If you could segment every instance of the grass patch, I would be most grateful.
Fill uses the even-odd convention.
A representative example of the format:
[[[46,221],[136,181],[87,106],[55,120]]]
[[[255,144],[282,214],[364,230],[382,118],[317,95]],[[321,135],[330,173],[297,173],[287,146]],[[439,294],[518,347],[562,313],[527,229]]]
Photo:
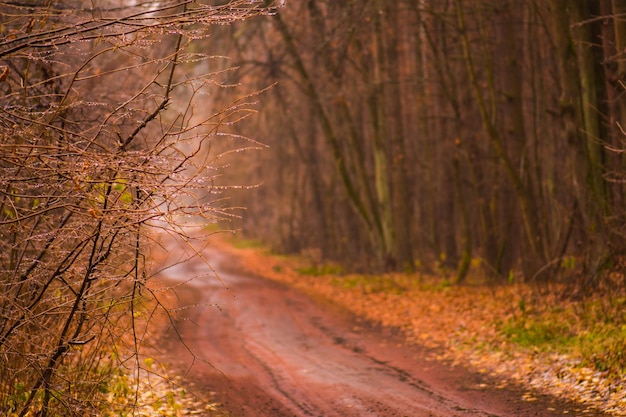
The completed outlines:
[[[336,275],[340,275],[344,272],[342,266],[326,264],[328,265],[314,265],[297,268],[297,272],[302,275],[313,276]]]
[[[501,333],[510,341],[524,347],[540,351],[566,353],[579,358],[582,365],[604,373],[610,377],[617,377],[626,373],[626,298],[609,300],[602,298],[596,298],[575,302],[561,302],[558,307],[546,307],[547,300],[542,299],[543,306],[535,302],[529,307],[522,300],[519,305],[519,311],[499,326]]]
[[[548,347],[553,348],[563,348],[569,346],[574,339],[568,326],[564,323],[553,322],[548,320],[544,320],[533,318],[523,317],[510,320],[503,326],[502,332],[509,340],[522,346],[543,349]]]
[[[398,283],[392,275],[374,275],[370,276],[360,275],[352,275],[333,279],[332,284],[337,287],[345,289],[359,289],[366,294],[376,293],[399,294],[405,292],[406,288]]]
[[[253,239],[247,239],[238,237],[233,239],[229,242],[233,245],[232,246],[238,249],[259,249],[265,246],[259,240]]]
[[[582,356],[584,364],[601,372],[605,372],[609,375],[614,376],[624,375],[626,371],[626,326],[621,326],[621,328],[609,327],[595,329],[576,337],[576,346]]]

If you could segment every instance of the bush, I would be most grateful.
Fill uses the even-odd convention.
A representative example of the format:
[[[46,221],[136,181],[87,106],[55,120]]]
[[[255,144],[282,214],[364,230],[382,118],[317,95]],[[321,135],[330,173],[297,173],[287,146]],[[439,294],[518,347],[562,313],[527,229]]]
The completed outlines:
[[[106,381],[120,364],[134,361],[148,333],[144,302],[152,298],[145,285],[151,274],[146,255],[157,231],[185,235],[188,226],[234,216],[216,194],[224,187],[217,185],[217,154],[208,151],[219,137],[228,137],[237,149],[249,144],[245,137],[229,135],[228,127],[253,111],[244,98],[219,111],[198,102],[217,76],[200,72],[198,63],[210,59],[195,44],[208,36],[210,25],[235,21],[267,11],[247,1],[235,0],[218,7],[175,1],[140,3],[123,7],[114,1],[87,2],[68,0],[41,6],[26,6],[24,2],[0,4],[2,41],[0,48],[0,124],[0,370],[0,415],[90,416],[99,413],[99,398],[106,393]]]

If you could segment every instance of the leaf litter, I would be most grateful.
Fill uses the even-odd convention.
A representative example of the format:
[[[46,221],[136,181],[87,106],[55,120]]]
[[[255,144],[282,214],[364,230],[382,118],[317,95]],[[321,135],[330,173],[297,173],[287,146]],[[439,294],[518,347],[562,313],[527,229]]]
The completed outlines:
[[[524,401],[534,401],[536,391],[580,403],[579,413],[592,416],[594,409],[617,416],[626,416],[626,383],[621,372],[613,370],[599,370],[593,364],[594,358],[574,344],[568,349],[567,344],[573,340],[581,340],[589,330],[577,315],[578,306],[568,304],[573,302],[557,298],[555,290],[542,293],[523,284],[514,284],[498,286],[475,285],[453,286],[442,284],[441,278],[404,274],[387,274],[380,276],[340,275],[337,268],[327,268],[331,273],[302,274],[311,268],[311,260],[304,257],[285,257],[272,254],[260,247],[228,243],[217,238],[215,245],[235,256],[245,271],[285,283],[314,295],[323,297],[372,322],[401,330],[407,342],[431,348],[437,360],[468,366],[478,372],[491,375],[499,381],[501,387],[511,384],[518,384],[529,389],[523,397]],[[547,313],[550,320],[558,320],[556,330],[563,329],[564,335],[550,329],[534,332],[534,317],[542,317]],[[608,320],[626,334],[626,326],[613,323],[614,316]],[[626,353],[626,346],[618,347],[619,354]],[[593,338],[589,343],[598,343]]]

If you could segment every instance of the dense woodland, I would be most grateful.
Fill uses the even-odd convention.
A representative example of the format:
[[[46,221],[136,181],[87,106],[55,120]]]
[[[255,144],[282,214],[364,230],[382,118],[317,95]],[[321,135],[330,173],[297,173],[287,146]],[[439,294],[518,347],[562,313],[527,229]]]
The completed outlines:
[[[625,245],[624,162],[626,110],[626,3],[622,0],[525,0],[519,1],[439,0],[355,1],[308,0],[291,2],[273,17],[243,22],[215,33],[211,46],[220,46],[239,68],[235,78],[248,88],[275,86],[262,95],[260,116],[244,127],[269,148],[238,169],[243,182],[263,185],[240,199],[247,208],[242,229],[284,251],[312,253],[362,269],[403,270],[445,268],[458,283],[472,270],[496,279],[522,279],[542,283],[560,277],[580,285],[620,284]]]
[[[624,285],[626,146],[626,0],[313,0],[267,1],[151,0],[0,0],[0,414],[12,416],[96,415],[103,412],[103,397],[115,394],[111,381],[142,368],[140,350],[152,340],[148,327],[155,300],[145,282],[156,272],[150,262],[150,248],[160,245],[155,235],[169,233],[190,240],[189,227],[224,222],[285,252],[307,254],[318,261],[335,261],[352,270],[445,272],[459,284],[473,272],[494,281],[515,280],[537,283],[564,280],[584,289]]]

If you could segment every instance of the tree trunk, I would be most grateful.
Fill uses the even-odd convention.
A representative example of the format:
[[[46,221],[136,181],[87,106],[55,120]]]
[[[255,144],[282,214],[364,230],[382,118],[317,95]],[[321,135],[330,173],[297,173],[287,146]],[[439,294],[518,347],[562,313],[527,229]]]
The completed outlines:
[[[386,49],[387,53],[386,59],[389,76],[389,104],[390,110],[389,119],[393,124],[389,126],[391,165],[393,223],[395,240],[393,249],[394,255],[397,260],[397,269],[405,271],[414,271],[414,265],[410,232],[411,218],[410,214],[412,210],[407,176],[404,119],[404,107],[402,101],[402,82],[400,74],[400,68],[402,64],[399,51],[401,42],[398,34],[403,23],[399,17],[397,8],[386,2],[384,13],[386,19],[382,35],[388,38]]]
[[[462,0],[456,0],[457,21],[460,33],[464,56],[471,84],[488,140],[498,160],[502,166],[515,194],[522,219],[522,225],[529,252],[522,260],[526,277],[532,277],[547,261],[543,247],[542,236],[535,218],[536,212],[535,204],[531,192],[525,184],[507,150],[501,134],[494,122],[494,115],[490,110],[493,106],[489,105],[483,91],[477,72],[467,32]]]
[[[585,242],[584,266],[587,279],[593,279],[605,261],[607,253],[605,235],[602,230],[604,226],[604,213],[607,209],[605,186],[602,171],[603,160],[598,109],[595,57],[591,48],[592,32],[586,21],[590,16],[587,1],[550,0],[552,35],[555,43],[561,92],[559,117],[563,127],[563,135],[572,148],[574,161],[572,165],[578,167],[573,182],[582,222],[580,233]]]

